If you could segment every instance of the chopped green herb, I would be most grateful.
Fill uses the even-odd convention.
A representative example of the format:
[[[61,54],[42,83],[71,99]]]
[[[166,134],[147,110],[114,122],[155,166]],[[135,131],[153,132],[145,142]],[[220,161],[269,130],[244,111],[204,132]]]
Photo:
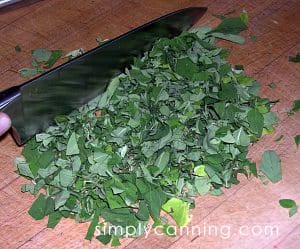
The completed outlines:
[[[138,228],[148,225],[150,217],[158,224],[162,224],[162,231],[172,237],[174,228],[161,218],[162,209],[173,218],[178,226],[185,226],[189,220],[189,209],[194,206],[194,195],[222,195],[222,187],[229,188],[238,182],[237,174],[258,176],[256,166],[246,157],[249,144],[259,139],[265,131],[270,132],[274,130],[273,126],[278,120],[275,114],[270,110],[272,102],[259,96],[259,84],[255,79],[233,69],[225,58],[228,54],[226,50],[215,46],[215,37],[241,43],[243,39],[236,34],[246,29],[247,18],[244,13],[241,18],[227,18],[215,29],[203,27],[182,34],[172,39],[164,38],[157,40],[150,51],[146,52],[142,58],[135,58],[134,63],[121,74],[112,80],[104,93],[82,107],[66,116],[59,116],[55,119],[56,125],[39,134],[26,145],[22,153],[26,160],[17,160],[18,174],[35,181],[35,185],[23,185],[22,190],[37,195],[40,190],[46,190],[47,195],[40,194],[30,209],[30,213],[36,220],[48,216],[48,227],[55,227],[62,218],[72,218],[79,222],[91,222],[85,239],[91,240],[98,227],[101,235],[95,238],[103,243],[118,247],[120,238],[126,237],[126,227]],[[271,152],[265,152],[261,164],[261,170],[274,182],[281,178],[281,171],[278,157]],[[52,65],[62,53],[40,49],[33,52],[35,67],[43,69]],[[99,220],[104,224],[118,226],[122,228],[115,233],[106,234],[105,226],[98,226]],[[81,52],[77,50],[66,54],[68,58],[77,56]],[[141,236],[144,231],[136,230],[132,237]]]

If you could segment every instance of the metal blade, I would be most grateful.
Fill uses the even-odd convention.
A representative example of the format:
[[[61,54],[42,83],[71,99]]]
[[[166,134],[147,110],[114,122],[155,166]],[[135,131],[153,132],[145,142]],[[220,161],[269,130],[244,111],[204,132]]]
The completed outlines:
[[[20,95],[3,110],[12,117],[13,135],[16,141],[19,145],[24,143],[35,134],[48,128],[53,122],[55,115],[68,114],[73,110],[85,104],[90,100],[103,92],[112,78],[124,71],[125,67],[132,63],[134,57],[140,56],[146,51],[150,49],[155,40],[164,37],[173,37],[188,29],[203,16],[207,8],[197,7],[193,7],[174,12],[153,21],[137,28],[94,49],[38,77],[23,84],[20,89]]]

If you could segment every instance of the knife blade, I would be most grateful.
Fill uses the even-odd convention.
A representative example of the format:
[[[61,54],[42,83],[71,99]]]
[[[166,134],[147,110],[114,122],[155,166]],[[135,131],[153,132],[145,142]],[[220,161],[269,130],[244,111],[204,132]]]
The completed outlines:
[[[191,7],[173,12],[152,21],[107,42],[102,45],[91,50],[82,55],[71,60],[41,75],[18,86],[15,86],[0,93],[0,110],[8,114],[12,121],[12,134],[17,144],[22,145],[29,139],[36,134],[48,128],[53,122],[55,116],[60,115],[67,114],[85,104],[92,99],[105,91],[107,85],[113,77],[118,75],[128,66],[132,63],[134,57],[140,56],[146,51],[150,49],[155,40],[164,37],[173,37],[188,29],[193,25],[203,16],[207,9],[204,7]]]

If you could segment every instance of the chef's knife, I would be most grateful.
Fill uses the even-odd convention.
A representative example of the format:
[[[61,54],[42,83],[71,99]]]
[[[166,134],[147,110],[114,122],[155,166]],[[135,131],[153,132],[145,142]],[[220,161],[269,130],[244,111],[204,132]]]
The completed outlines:
[[[12,135],[19,146],[24,143],[37,133],[47,129],[53,122],[55,116],[69,113],[73,110],[85,104],[90,100],[103,92],[111,79],[122,72],[132,62],[134,57],[140,56],[146,51],[151,48],[155,40],[164,37],[173,37],[188,29],[200,19],[206,11],[206,8],[200,7],[191,7],[174,12],[161,17],[107,42],[100,46],[45,73],[40,76],[26,82],[21,85],[10,88],[0,93],[0,110],[8,114],[12,121]]]

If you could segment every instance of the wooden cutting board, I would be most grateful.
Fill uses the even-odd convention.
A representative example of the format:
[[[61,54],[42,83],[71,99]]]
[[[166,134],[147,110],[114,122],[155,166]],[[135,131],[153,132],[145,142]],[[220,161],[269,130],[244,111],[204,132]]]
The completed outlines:
[[[191,225],[198,225],[202,230],[200,235],[186,234],[172,238],[151,234],[148,238],[124,239],[121,248],[204,248],[248,248],[300,248],[300,214],[289,219],[287,211],[278,206],[278,200],[284,198],[295,199],[300,205],[300,149],[297,150],[293,137],[300,132],[300,112],[288,118],[287,111],[292,107],[292,100],[300,98],[300,64],[288,62],[288,55],[294,55],[300,51],[300,0],[255,0],[251,1],[231,0],[202,1],[190,0],[163,1],[159,0],[132,0],[128,1],[116,0],[63,0],[42,1],[28,0],[0,10],[0,90],[19,84],[24,80],[16,72],[23,67],[30,66],[30,51],[36,48],[61,49],[67,52],[79,48],[89,49],[97,45],[95,38],[99,35],[103,39],[115,37],[131,29],[171,11],[190,6],[209,6],[208,12],[198,25],[210,24],[215,25],[220,21],[211,14],[223,14],[234,11],[236,16],[244,8],[250,16],[249,31],[245,32],[247,43],[241,46],[225,42],[219,44],[233,50],[230,60],[233,64],[244,64],[247,73],[259,79],[262,85],[260,94],[273,100],[280,100],[273,110],[278,113],[280,120],[275,133],[264,137],[257,143],[251,146],[250,158],[259,163],[262,152],[267,149],[273,149],[281,156],[283,172],[283,181],[277,184],[263,185],[259,180],[241,178],[241,184],[225,191],[224,196],[197,198],[196,207],[192,212]],[[26,213],[34,198],[30,194],[21,194],[20,187],[26,181],[14,173],[15,168],[13,162],[15,157],[20,154],[21,148],[17,147],[11,137],[8,135],[0,139],[0,248],[105,248],[96,241],[89,242],[84,240],[88,224],[76,224],[71,220],[64,220],[53,230],[46,228],[46,220],[35,221]],[[218,232],[204,236],[204,229],[210,227]],[[280,142],[273,142],[280,134],[285,136]],[[274,231],[272,236],[265,234],[264,228]],[[278,88],[272,89],[267,85],[274,81]],[[16,45],[20,45],[22,51],[18,53],[14,50]],[[257,42],[251,41],[250,35],[257,35]]]

